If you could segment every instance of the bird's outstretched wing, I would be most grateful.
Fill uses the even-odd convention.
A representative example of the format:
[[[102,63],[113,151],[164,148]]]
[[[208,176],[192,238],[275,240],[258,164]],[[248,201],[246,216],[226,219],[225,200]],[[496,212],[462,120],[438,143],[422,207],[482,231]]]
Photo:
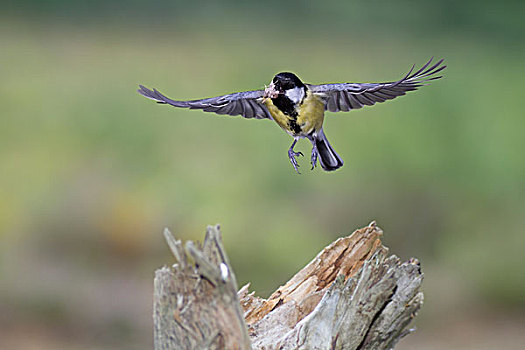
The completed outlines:
[[[309,85],[310,90],[324,99],[326,109],[332,112],[347,111],[360,108],[366,105],[373,105],[379,102],[383,102],[405,94],[406,92],[415,90],[430,81],[442,78],[435,75],[447,67],[442,64],[443,58],[428,68],[432,62],[432,57],[424,66],[413,74],[414,66],[405,77],[395,82],[379,83],[345,83],[333,84]]]
[[[218,114],[237,115],[241,115],[246,118],[255,118],[260,119],[267,118],[271,119],[271,116],[266,107],[261,102],[264,92],[263,90],[241,92],[220,96],[198,100],[182,101],[175,101],[165,96],[155,89],[151,90],[139,84],[138,93],[161,104],[168,104],[177,107],[195,109],[201,109],[207,112],[213,112]]]

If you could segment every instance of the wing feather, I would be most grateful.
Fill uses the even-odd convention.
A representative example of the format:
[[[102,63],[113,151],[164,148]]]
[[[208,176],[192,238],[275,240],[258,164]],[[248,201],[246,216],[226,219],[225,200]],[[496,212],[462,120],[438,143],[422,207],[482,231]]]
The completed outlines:
[[[349,111],[350,109],[350,104],[349,97],[346,92],[342,91],[340,94],[339,104],[341,111]]]
[[[367,98],[375,103],[376,102],[383,102],[386,100],[381,97],[381,96],[368,92],[364,92],[363,95],[363,96]]]
[[[346,95],[348,96],[351,103],[350,105],[350,109],[359,109],[363,107],[363,106],[355,97],[355,95],[346,93],[348,94]]]
[[[313,85],[308,85],[311,91],[324,99],[326,109],[332,112],[347,111],[360,108],[366,105],[371,105],[393,99],[396,97],[404,95],[408,92],[416,90],[420,87],[426,85],[431,81],[443,77],[435,75],[445,69],[447,65],[442,65],[443,58],[432,65],[433,57],[426,64],[414,72],[415,65],[410,70],[402,79],[393,82],[379,83],[344,83]]]
[[[253,118],[255,113],[254,113],[253,109],[248,101],[244,99],[241,100],[241,101],[243,108],[243,116],[247,118]]]
[[[330,98],[327,102],[326,108],[331,111],[335,111],[339,110],[339,107],[337,105],[337,96],[339,92],[338,91],[334,91],[332,98]]]
[[[251,118],[262,119],[266,118],[271,119],[271,116],[267,108],[261,103],[264,91],[260,90],[241,92],[220,96],[198,100],[182,101],[173,100],[167,97],[155,89],[151,90],[139,84],[138,93],[145,97],[155,101],[161,104],[168,104],[179,108],[200,109],[207,112],[213,112],[219,114],[236,115],[240,115],[246,118]]]

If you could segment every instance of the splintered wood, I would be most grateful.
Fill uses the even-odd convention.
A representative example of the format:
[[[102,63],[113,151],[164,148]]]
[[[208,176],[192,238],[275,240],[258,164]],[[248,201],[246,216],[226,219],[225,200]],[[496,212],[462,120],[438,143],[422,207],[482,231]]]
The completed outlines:
[[[352,235],[338,239],[320,252],[315,258],[283,286],[279,288],[266,300],[255,297],[254,293],[248,294],[249,285],[245,285],[239,292],[240,300],[245,312],[245,320],[248,325],[255,324],[275,308],[289,302],[293,302],[296,306],[299,317],[308,315],[318,303],[327,288],[340,273],[346,279],[354,275],[363,264],[381,245],[380,237],[382,233],[373,222],[369,227],[355,231]]]
[[[179,263],[170,268],[164,268],[157,271],[155,282],[154,319],[155,325],[155,349],[387,349],[391,349],[399,339],[410,332],[406,329],[423,302],[423,296],[419,289],[423,278],[418,261],[413,259],[403,263],[394,255],[388,256],[388,249],[381,245],[382,231],[373,221],[370,225],[334,242],[324,249],[307,265],[267,299],[258,297],[245,286],[237,293],[235,277],[221,243],[219,227],[209,227],[202,250],[189,241],[184,251],[181,242],[167,236],[168,242]],[[191,265],[188,261],[188,254],[195,261]]]

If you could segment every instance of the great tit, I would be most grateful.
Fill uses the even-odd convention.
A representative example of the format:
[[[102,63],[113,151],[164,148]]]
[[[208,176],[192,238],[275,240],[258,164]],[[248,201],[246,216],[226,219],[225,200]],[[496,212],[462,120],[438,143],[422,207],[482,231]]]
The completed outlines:
[[[441,78],[437,73],[447,67],[442,65],[443,59],[431,66],[432,57],[423,67],[413,73],[414,67],[401,79],[395,82],[377,83],[344,83],[313,85],[304,83],[293,73],[285,72],[277,74],[264,90],[249,91],[236,93],[204,99],[185,101],[176,101],[165,96],[155,89],[151,90],[141,85],[138,92],[142,95],[159,103],[182,108],[198,109],[219,114],[240,115],[246,118],[267,119],[273,120],[286,132],[295,139],[288,151],[288,157],[295,170],[299,173],[296,157],[304,154],[293,151],[298,139],[307,138],[312,144],[311,161],[312,169],[316,166],[318,157],[322,168],[326,171],[334,171],[344,164],[341,158],[330,145],[323,131],[323,125],[325,109],[331,112],[346,111],[360,108],[366,105],[373,105],[377,102],[383,102],[417,89],[429,81]]]

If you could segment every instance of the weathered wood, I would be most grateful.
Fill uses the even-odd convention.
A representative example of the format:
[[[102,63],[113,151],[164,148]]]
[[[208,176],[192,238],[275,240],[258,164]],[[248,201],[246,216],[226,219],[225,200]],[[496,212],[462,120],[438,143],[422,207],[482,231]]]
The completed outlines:
[[[154,344],[156,350],[189,349],[250,349],[250,342],[237,294],[237,283],[221,241],[219,226],[209,226],[202,247],[190,241],[186,243],[184,249],[180,240],[175,240],[166,229],[165,236],[171,250],[178,262],[170,268],[164,267],[156,271],[154,286]]]
[[[307,265],[266,300],[258,297],[248,291],[249,285],[244,286],[238,293],[234,274],[222,245],[218,226],[208,228],[202,248],[187,241],[185,248],[166,231],[166,237],[172,251],[178,262],[171,268],[164,267],[156,272],[154,305],[155,349],[365,349],[391,349],[399,339],[410,332],[407,327],[423,303],[423,295],[419,290],[423,277],[418,260],[412,259],[402,263],[395,255],[388,255],[388,249],[381,245],[382,232],[373,221],[369,226],[356,231],[349,236],[337,240],[324,249]]]

